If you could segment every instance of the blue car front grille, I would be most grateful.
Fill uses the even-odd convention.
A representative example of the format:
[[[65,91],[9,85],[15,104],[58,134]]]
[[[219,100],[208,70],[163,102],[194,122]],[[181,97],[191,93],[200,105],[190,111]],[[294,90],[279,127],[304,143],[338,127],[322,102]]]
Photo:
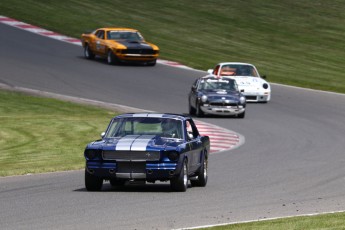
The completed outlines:
[[[238,106],[238,104],[237,103],[233,103],[219,102],[210,102],[209,104],[212,106]]]
[[[158,161],[160,158],[160,152],[138,151],[114,151],[116,150],[111,151],[107,150],[102,152],[102,156],[103,160],[108,160],[127,161]]]

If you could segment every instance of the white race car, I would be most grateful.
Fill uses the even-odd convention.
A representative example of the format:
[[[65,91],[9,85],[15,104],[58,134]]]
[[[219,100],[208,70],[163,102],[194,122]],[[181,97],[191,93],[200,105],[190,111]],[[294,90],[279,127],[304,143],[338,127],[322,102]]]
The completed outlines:
[[[223,62],[216,65],[215,69],[209,69],[207,72],[220,78],[230,78],[235,79],[239,89],[246,98],[246,102],[262,102],[267,103],[271,98],[271,88],[269,83],[265,80],[266,76],[260,76],[255,66],[251,64],[246,63],[232,62]]]

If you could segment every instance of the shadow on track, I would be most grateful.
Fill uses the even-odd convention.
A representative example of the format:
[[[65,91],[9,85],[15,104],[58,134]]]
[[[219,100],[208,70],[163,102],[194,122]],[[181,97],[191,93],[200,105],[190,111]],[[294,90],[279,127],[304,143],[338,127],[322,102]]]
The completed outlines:
[[[102,190],[98,192],[130,192],[151,193],[176,193],[178,192],[172,190],[169,183],[154,184],[150,183],[145,183],[147,184],[141,183],[136,183],[130,182],[132,183],[126,183],[124,186],[116,187],[111,186],[107,181],[103,185]],[[75,192],[89,192],[84,188],[81,188],[73,190]],[[188,188],[191,188],[191,185],[189,183]]]

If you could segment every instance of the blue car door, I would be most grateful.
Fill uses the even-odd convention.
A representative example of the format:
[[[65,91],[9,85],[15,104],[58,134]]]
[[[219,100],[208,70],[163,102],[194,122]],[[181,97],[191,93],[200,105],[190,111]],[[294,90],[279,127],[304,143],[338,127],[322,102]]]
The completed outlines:
[[[198,84],[198,80],[196,80],[193,85],[191,89],[190,96],[189,101],[190,99],[190,103],[195,109],[196,105],[196,101],[198,96],[197,88]]]
[[[200,136],[195,126],[193,121],[189,120],[186,121],[187,133],[187,137],[188,143],[187,143],[189,150],[189,154],[188,152],[189,158],[189,172],[191,173],[198,169],[200,164],[201,159],[201,155],[203,146],[201,141]]]

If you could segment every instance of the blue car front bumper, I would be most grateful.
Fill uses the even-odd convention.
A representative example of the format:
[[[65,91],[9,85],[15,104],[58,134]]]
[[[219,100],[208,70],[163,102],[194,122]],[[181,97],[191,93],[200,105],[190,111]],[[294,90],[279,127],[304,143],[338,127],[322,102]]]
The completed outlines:
[[[178,175],[178,164],[169,162],[169,163],[159,162],[161,163],[143,162],[128,162],[130,161],[122,162],[92,162],[90,161],[86,163],[86,168],[89,173],[98,177],[105,179],[109,179],[113,178],[129,180],[144,180],[148,181],[163,180],[168,180]]]

